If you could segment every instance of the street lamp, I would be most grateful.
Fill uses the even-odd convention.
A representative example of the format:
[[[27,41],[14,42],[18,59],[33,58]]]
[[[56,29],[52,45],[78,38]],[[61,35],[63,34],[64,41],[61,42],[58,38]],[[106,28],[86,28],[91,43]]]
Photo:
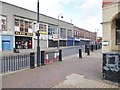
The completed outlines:
[[[37,37],[37,65],[39,68],[40,64],[40,51],[39,38],[40,35],[39,30],[39,0],[37,0],[37,22],[38,26]]]
[[[58,16],[58,50],[60,45],[60,41],[59,38],[60,40],[60,35],[59,22],[59,18],[63,18],[63,15],[60,13]]]
[[[96,40],[97,42],[98,31],[100,30],[96,29],[95,30],[96,36]]]

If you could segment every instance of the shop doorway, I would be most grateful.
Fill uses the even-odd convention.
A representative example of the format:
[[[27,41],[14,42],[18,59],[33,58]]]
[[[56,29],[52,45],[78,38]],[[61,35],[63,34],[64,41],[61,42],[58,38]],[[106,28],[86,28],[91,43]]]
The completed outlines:
[[[10,41],[2,41],[2,50],[10,50]]]

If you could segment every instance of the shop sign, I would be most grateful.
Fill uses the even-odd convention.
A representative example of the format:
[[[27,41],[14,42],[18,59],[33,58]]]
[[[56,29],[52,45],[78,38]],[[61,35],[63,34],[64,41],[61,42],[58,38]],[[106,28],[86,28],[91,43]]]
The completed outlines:
[[[74,38],[72,37],[68,37],[67,40],[74,40]]]
[[[59,39],[59,38],[58,34],[53,34],[52,38],[53,36],[53,41],[58,41]]]
[[[108,46],[109,45],[109,41],[104,41],[102,42],[103,46]]]
[[[21,32],[15,32],[16,35],[24,35],[29,36],[33,36],[33,33]]]
[[[39,31],[40,34],[47,34],[47,32],[43,31]]]

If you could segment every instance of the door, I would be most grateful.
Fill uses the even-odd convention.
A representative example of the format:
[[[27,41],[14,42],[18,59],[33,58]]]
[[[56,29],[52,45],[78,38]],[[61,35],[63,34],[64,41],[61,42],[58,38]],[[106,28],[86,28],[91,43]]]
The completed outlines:
[[[2,41],[2,50],[10,50],[10,41]]]

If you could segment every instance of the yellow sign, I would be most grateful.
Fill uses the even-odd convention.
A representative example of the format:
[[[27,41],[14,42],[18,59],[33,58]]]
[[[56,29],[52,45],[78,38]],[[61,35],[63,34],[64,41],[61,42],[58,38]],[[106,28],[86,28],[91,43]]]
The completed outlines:
[[[43,31],[39,31],[40,34],[47,34],[47,32]]]
[[[24,35],[29,36],[33,36],[33,33],[21,32],[15,32],[16,35]]]

